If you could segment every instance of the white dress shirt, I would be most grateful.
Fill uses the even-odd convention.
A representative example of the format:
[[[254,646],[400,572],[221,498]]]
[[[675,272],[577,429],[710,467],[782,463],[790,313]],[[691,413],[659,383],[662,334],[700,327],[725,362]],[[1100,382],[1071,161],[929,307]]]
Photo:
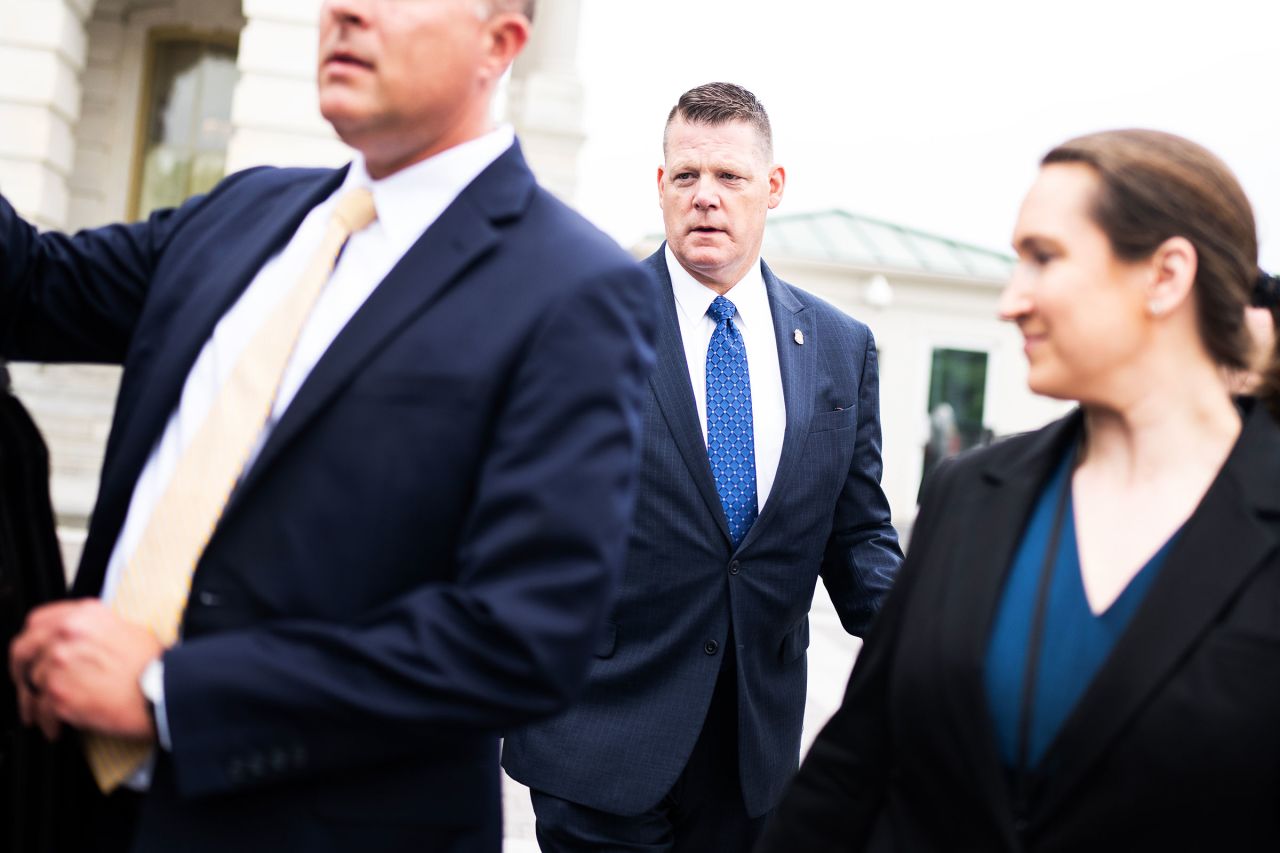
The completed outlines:
[[[781,453],[786,423],[785,404],[774,324],[759,259],[743,278],[724,294],[737,310],[731,321],[740,333],[746,349],[751,394],[758,511],[763,509],[774,482]],[[710,341],[717,324],[706,312],[718,294],[697,281],[681,266],[669,246],[665,250],[667,266],[672,283],[686,359],[705,445],[707,441],[706,360]]]
[[[514,144],[514,130],[504,125],[479,138],[454,147],[375,182],[368,174],[362,156],[355,157],[340,188],[311,210],[288,243],[264,265],[229,311],[220,319],[187,376],[178,405],[151,452],[133,491],[128,511],[109,560],[102,591],[103,601],[113,599],[125,568],[138,545],[153,510],[165,492],[180,457],[207,416],[239,356],[271,312],[299,280],[321,242],[337,199],[350,189],[367,186],[373,194],[378,219],[349,239],[337,264],[305,322],[284,372],[271,414],[245,469],[250,468],[271,432],[317,363],[343,328],[399,260],[474,179]],[[155,711],[163,747],[170,747],[162,701]],[[149,785],[149,766],[126,783],[136,789]]]

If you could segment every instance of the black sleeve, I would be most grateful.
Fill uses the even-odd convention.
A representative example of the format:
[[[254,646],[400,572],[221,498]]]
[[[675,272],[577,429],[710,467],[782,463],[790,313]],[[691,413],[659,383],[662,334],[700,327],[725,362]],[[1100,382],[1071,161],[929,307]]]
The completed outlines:
[[[919,573],[928,564],[933,520],[945,499],[951,471],[949,465],[940,467],[926,485],[925,495],[902,570],[856,662],[842,705],[816,739],[798,774],[771,821],[755,853],[819,853],[862,849],[881,809],[892,758],[893,722],[888,704],[888,689],[900,632],[908,629],[905,621]]]

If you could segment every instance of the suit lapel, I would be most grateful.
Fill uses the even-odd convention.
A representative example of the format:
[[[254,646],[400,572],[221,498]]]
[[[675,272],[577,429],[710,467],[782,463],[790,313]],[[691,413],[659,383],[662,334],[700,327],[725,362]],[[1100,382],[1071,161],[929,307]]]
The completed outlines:
[[[180,394],[196,358],[212,336],[215,326],[242,294],[268,260],[286,245],[309,212],[331,194],[342,183],[346,168],[298,183],[276,197],[256,207],[244,210],[237,218],[238,233],[228,236],[235,249],[224,253],[225,264],[204,279],[173,312],[172,321],[154,350],[164,356],[150,359],[142,366],[151,372],[128,421],[116,425],[123,435],[139,444],[143,453],[138,468],[178,403]]]
[[[339,186],[347,173],[345,168],[300,180],[279,194],[237,214],[237,232],[226,237],[235,247],[221,256],[222,265],[189,290],[181,304],[172,309],[172,321],[153,346],[155,355],[137,361],[135,369],[149,372],[137,386],[141,391],[113,425],[113,436],[120,435],[121,444],[105,471],[76,588],[93,595],[101,582],[108,554],[101,549],[113,544],[128,507],[129,498],[151,450],[178,403],[184,385],[196,359],[212,335],[215,326],[244,291],[265,263],[287,243],[309,212]]]
[[[1280,515],[1280,497],[1275,490],[1280,478],[1280,432],[1262,405],[1254,404],[1246,419],[1242,433],[1223,468],[1174,545],[1134,617],[1046,754],[1037,797],[1037,817],[1044,817],[1063,802],[1117,738],[1143,705],[1174,673],[1242,587],[1280,544],[1274,523],[1263,523],[1259,517]]]
[[[774,329],[786,410],[786,422],[783,444],[774,481],[764,507],[742,543],[742,548],[747,547],[778,512],[777,508],[792,476],[799,466],[812,416],[816,382],[818,341],[813,323],[813,315],[775,275],[765,263],[761,261],[763,277],[768,295]],[[798,344],[794,334],[800,331],[804,345]]]
[[[360,307],[313,368],[236,491],[226,513],[231,513],[266,469],[312,419],[326,407],[367,361],[452,285],[482,256],[499,244],[499,233],[494,224],[524,211],[536,185],[517,143],[486,169],[424,233]]]
[[[939,648],[948,661],[940,670],[947,682],[941,694],[948,707],[945,717],[957,729],[953,740],[974,772],[974,782],[983,792],[982,800],[997,810],[1000,825],[1011,825],[1009,793],[993,730],[982,675],[995,612],[1016,549],[1022,537],[1029,515],[1049,476],[1081,432],[1082,417],[1078,411],[1043,430],[1034,441],[1014,455],[992,455],[964,501],[956,501],[947,507],[952,517],[933,521],[945,525],[954,534],[955,554],[938,557],[963,570],[949,573],[944,602]]]
[[[731,541],[726,518],[714,480],[693,394],[669,271],[666,264],[665,243],[644,262],[662,286],[660,299],[662,314],[656,339],[656,365],[650,376],[650,384],[677,447],[690,473],[691,478],[726,540]]]

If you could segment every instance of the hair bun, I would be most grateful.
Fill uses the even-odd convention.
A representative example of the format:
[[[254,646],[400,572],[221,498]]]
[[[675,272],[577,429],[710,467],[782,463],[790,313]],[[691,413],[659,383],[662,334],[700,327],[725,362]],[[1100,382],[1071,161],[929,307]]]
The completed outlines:
[[[1254,285],[1251,303],[1252,307],[1273,308],[1280,306],[1280,276],[1273,275],[1260,271]]]

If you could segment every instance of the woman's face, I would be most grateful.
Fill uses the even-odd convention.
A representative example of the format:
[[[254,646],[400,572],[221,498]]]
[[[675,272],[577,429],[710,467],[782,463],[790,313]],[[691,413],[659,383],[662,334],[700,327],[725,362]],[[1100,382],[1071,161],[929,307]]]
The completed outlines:
[[[1124,262],[1114,255],[1106,235],[1088,215],[1101,183],[1091,167],[1081,164],[1054,164],[1043,167],[1022,205],[1012,240],[1019,261],[1000,301],[1000,317],[1016,323],[1024,337],[1029,369],[1028,386],[1038,394],[1087,402],[1108,401],[1128,366],[1135,364],[1150,335],[1146,301],[1150,272],[1145,264]]]

